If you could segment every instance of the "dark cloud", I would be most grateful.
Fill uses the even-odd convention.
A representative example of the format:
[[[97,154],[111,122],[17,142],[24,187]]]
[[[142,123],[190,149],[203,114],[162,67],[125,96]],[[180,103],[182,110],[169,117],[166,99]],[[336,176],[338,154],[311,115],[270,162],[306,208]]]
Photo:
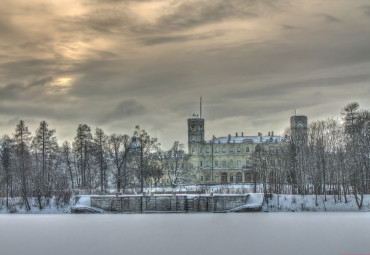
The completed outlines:
[[[365,6],[361,6],[361,8],[364,14],[368,16],[370,16],[370,5],[363,5]]]
[[[22,99],[26,99],[30,97],[35,96],[36,94],[40,95],[45,88],[41,88],[44,87],[51,82],[54,79],[51,77],[45,77],[43,78],[29,81],[28,83],[10,83],[3,87],[0,87],[0,99],[5,100],[9,100],[13,101],[22,98]]]
[[[62,61],[45,59],[24,59],[26,60],[11,61],[0,64],[0,74],[5,80],[15,78],[35,77],[47,75],[55,72],[55,68],[57,68],[57,65],[61,65],[65,64]]]
[[[292,30],[299,29],[295,26],[285,24],[281,26],[283,27],[281,28],[288,30]]]
[[[344,89],[348,88],[357,84],[361,84],[365,83],[370,80],[370,74],[358,74],[356,75],[351,75],[331,77],[317,78],[310,78],[306,80],[296,80],[292,82],[278,83],[269,84],[261,88],[258,87],[249,89],[246,91],[239,91],[236,93],[231,93],[226,97],[233,98],[243,98],[247,99],[260,98],[269,98],[272,94],[275,97],[279,97],[288,93],[292,94],[298,90],[308,90],[313,88],[324,91],[331,91],[329,90],[337,91],[344,88]]]
[[[341,20],[336,17],[333,16],[328,14],[324,14],[320,13],[322,14],[317,14],[317,16],[322,18],[325,22],[330,23],[341,22]]]
[[[123,120],[121,119],[126,119],[134,115],[141,115],[146,112],[146,110],[144,106],[140,104],[134,99],[130,99],[120,102],[112,111],[104,113],[99,122],[101,124],[108,122],[115,122]]]
[[[259,16],[258,14],[249,9],[254,5],[254,1],[244,1],[239,0],[227,1],[220,0],[206,1],[202,0],[200,1],[196,1],[184,2],[177,6],[172,13],[163,16],[158,20],[157,26],[173,30],[182,30],[200,26],[208,24],[222,22],[231,19],[238,19],[255,18]]]
[[[185,43],[189,41],[200,40],[206,40],[211,39],[215,37],[223,35],[225,33],[217,32],[215,33],[211,33],[199,34],[189,35],[159,36],[155,36],[151,37],[143,38],[141,40],[145,45],[149,46],[158,44],[169,43]]]

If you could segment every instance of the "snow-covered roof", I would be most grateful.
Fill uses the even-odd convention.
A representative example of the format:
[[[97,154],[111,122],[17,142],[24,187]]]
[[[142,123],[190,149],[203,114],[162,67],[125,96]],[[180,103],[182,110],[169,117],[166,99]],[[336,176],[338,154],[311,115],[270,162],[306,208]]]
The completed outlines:
[[[207,145],[212,143],[217,144],[222,144],[233,143],[237,144],[248,143],[275,143],[273,142],[279,143],[287,141],[287,139],[283,137],[279,136],[228,136],[224,137],[221,137],[215,138],[211,140],[206,141]]]

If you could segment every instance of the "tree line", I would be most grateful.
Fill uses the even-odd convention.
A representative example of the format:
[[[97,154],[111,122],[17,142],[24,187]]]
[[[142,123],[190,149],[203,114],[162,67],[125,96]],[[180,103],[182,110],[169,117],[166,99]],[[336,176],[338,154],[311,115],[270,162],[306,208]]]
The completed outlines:
[[[286,129],[286,135],[291,138],[289,143],[279,145],[268,148],[262,144],[257,146],[252,157],[252,173],[255,185],[261,182],[264,194],[279,193],[288,188],[292,194],[315,194],[317,204],[318,195],[323,195],[325,202],[327,194],[333,195],[335,200],[347,202],[347,195],[354,195],[357,206],[361,208],[363,204],[363,194],[370,194],[370,111],[366,109],[361,109],[358,103],[354,102],[348,104],[342,109],[340,118],[331,118],[310,123],[303,139],[292,139],[294,135],[291,129]]]
[[[24,121],[20,120],[17,124],[13,136],[5,135],[0,139],[0,191],[1,197],[5,198],[6,208],[10,207],[10,198],[20,197],[27,210],[31,209],[29,198],[36,197],[41,210],[53,196],[57,204],[68,204],[73,190],[83,190],[96,193],[105,194],[112,190],[123,192],[128,189],[135,189],[139,192],[143,192],[144,187],[157,187],[164,176],[171,180],[171,185],[177,185],[188,181],[189,173],[183,144],[177,141],[173,145],[171,149],[166,151],[162,150],[157,138],[152,137],[143,129],[138,126],[135,127],[132,137],[126,134],[112,134],[108,135],[100,128],[96,128],[94,134],[88,125],[80,124],[76,131],[76,135],[72,143],[66,141],[61,145],[57,144],[56,129],[51,129],[46,121],[41,121],[33,137]]]
[[[16,125],[14,133],[10,136],[5,134],[0,140],[0,196],[4,198],[8,209],[10,199],[16,197],[20,198],[28,211],[31,207],[29,197],[35,197],[41,210],[53,196],[57,204],[68,203],[73,190],[84,190],[91,193],[105,194],[112,190],[123,192],[134,189],[141,193],[145,187],[158,187],[164,179],[169,180],[169,185],[190,184],[194,177],[182,143],[175,141],[170,150],[163,150],[157,138],[152,137],[143,129],[136,125],[132,136],[125,134],[107,134],[100,128],[96,128],[94,133],[86,123],[78,125],[73,143],[66,141],[60,145],[57,141],[55,129],[51,129],[46,121],[41,121],[33,136],[24,121],[20,120]],[[312,194],[321,195],[326,199],[326,195],[333,195],[335,200],[346,201],[349,194],[354,195],[357,204],[360,209],[363,203],[363,195],[370,193],[370,110],[360,109],[359,103],[350,103],[342,109],[340,118],[312,122],[305,131],[304,139],[294,139],[293,130],[287,129],[285,133],[290,138],[290,142],[268,146],[264,144],[257,144],[251,160],[251,172],[254,189],[260,184],[265,194],[288,192],[294,194]]]

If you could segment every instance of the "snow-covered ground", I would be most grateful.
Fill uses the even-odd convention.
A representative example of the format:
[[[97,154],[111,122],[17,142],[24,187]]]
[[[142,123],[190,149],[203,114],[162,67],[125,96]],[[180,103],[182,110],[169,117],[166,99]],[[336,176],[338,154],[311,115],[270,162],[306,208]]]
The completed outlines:
[[[31,211],[27,211],[25,205],[23,205],[21,198],[16,197],[18,198],[15,198],[9,199],[10,209],[6,209],[6,199],[4,198],[0,198],[0,214],[13,213],[26,214],[59,214],[70,213],[70,209],[72,201],[68,204],[59,205],[57,206],[54,198],[50,198],[45,204],[42,210],[39,209],[39,204],[38,206],[37,198],[29,198],[29,202],[31,207]]]
[[[273,194],[271,199],[268,199],[268,203],[264,202],[262,211],[277,212],[290,212],[295,211],[312,212],[319,211],[317,212],[327,211],[336,212],[334,211],[343,212],[370,211],[370,195],[364,195],[363,207],[359,210],[356,203],[353,195],[347,195],[347,203],[344,202],[344,198],[342,195],[342,201],[336,200],[335,202],[333,195],[326,195],[326,202],[324,195],[319,195],[317,198],[317,207],[315,201],[315,195],[281,195]]]

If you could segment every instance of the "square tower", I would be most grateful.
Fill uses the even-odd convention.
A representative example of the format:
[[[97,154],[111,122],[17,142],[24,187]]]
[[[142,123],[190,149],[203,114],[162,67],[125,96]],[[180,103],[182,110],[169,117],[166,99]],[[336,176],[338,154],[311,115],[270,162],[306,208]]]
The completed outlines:
[[[200,144],[204,143],[204,134],[205,130],[204,125],[204,119],[200,118],[189,118],[188,121],[188,140],[189,152],[190,154],[192,145]]]
[[[294,115],[296,116],[291,116],[290,120],[291,128],[291,139],[294,144],[298,145],[302,145],[306,143],[307,141],[307,130],[308,126],[307,121],[307,116],[301,115]]]

